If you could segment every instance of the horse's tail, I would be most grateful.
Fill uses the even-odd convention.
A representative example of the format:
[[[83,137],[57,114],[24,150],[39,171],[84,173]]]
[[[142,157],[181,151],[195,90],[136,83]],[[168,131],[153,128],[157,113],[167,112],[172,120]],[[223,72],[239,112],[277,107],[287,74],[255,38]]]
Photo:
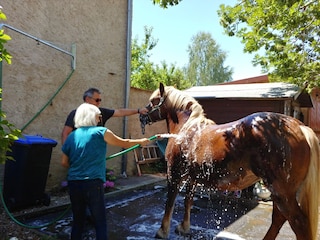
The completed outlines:
[[[300,189],[298,196],[298,201],[303,212],[309,219],[311,230],[312,235],[312,239],[317,240],[318,217],[319,213],[318,210],[320,198],[320,192],[319,188],[320,182],[320,144],[319,140],[316,135],[310,127],[304,126],[300,126],[301,129],[310,147],[310,163],[308,172],[306,177]]]

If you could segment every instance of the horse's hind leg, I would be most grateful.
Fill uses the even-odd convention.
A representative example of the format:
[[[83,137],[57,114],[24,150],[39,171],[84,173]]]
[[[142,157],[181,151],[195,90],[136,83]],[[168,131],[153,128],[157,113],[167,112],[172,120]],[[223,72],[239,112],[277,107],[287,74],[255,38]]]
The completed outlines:
[[[193,204],[193,200],[196,184],[192,181],[191,181],[187,184],[186,193],[186,194],[184,202],[184,208],[185,208],[183,221],[182,221],[180,225],[178,225],[175,231],[177,234],[184,235],[184,236],[189,234],[190,232],[190,214],[191,208]]]
[[[292,229],[296,235],[297,240],[312,240],[312,235],[309,220],[302,211],[297,202],[294,198],[294,203],[290,205],[287,205],[290,210],[291,211],[286,212],[289,223]]]
[[[178,191],[178,185],[179,185],[176,181],[178,180],[171,180],[173,181],[168,181],[168,191],[166,203],[165,208],[165,212],[163,217],[161,226],[159,230],[157,232],[155,238],[166,239],[168,238],[170,230],[170,223],[173,211],[173,209],[175,201]]]
[[[264,239],[267,240],[275,239],[275,237],[278,233],[281,227],[279,224],[282,221],[280,216],[281,214],[283,218],[287,219],[290,225],[296,236],[296,240],[312,240],[312,237],[309,221],[307,217],[303,213],[298,204],[296,198],[294,193],[293,195],[289,195],[285,197],[279,198],[275,198],[273,203],[274,205],[273,209],[274,209],[275,218],[277,218],[278,223],[272,224],[267,234]],[[274,216],[271,220],[274,221]],[[272,232],[276,230],[278,232]]]
[[[264,240],[274,240],[278,234],[280,230],[284,223],[285,223],[286,219],[279,210],[276,206],[275,202],[273,205],[272,220],[272,222],[270,227],[267,233],[263,239]]]

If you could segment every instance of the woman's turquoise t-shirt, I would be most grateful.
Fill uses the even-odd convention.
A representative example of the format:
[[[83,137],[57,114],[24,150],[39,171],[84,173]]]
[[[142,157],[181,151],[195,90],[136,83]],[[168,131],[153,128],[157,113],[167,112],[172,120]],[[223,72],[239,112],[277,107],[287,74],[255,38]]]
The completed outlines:
[[[70,133],[62,147],[62,151],[69,157],[69,167],[67,180],[80,180],[97,179],[101,179],[104,183],[106,180],[106,159],[107,145],[104,139],[104,135],[107,129],[104,127],[90,126],[92,127],[81,127],[77,129]]]

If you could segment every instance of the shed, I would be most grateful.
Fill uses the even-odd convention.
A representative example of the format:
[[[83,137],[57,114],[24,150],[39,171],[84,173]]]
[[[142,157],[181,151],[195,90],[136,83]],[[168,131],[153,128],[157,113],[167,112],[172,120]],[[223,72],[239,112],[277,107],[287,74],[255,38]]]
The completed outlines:
[[[293,84],[278,82],[276,83],[261,83],[239,84],[216,85],[206,86],[195,86],[184,91],[195,98],[203,107],[207,117],[213,120],[218,124],[233,121],[253,113],[255,112],[264,111],[281,113],[295,117],[304,120],[301,108],[308,108],[313,106],[309,95],[304,90]]]

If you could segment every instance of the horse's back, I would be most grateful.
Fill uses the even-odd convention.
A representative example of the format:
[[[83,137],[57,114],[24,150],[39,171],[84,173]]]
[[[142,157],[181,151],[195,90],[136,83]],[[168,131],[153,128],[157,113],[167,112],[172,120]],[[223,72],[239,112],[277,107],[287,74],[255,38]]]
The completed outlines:
[[[267,112],[258,112],[233,122],[222,124],[215,124],[203,126],[193,133],[186,145],[182,148],[187,155],[189,161],[198,165],[211,164],[215,168],[214,172],[219,171],[223,172],[226,178],[229,172],[240,178],[250,177],[253,180],[252,173],[259,177],[268,179],[271,184],[274,180],[284,181],[301,182],[307,174],[310,160],[310,149],[303,132],[301,131],[300,126],[305,126],[300,121],[292,117],[277,113]],[[247,172],[241,172],[244,168]]]

